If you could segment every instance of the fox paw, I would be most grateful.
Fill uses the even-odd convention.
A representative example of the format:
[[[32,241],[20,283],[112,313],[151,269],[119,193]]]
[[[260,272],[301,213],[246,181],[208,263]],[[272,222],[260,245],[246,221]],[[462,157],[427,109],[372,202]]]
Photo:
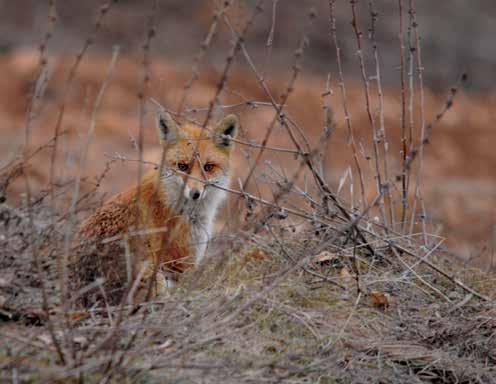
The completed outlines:
[[[172,288],[174,288],[177,284],[177,279],[174,275],[167,272],[162,272],[158,271],[155,275],[155,278],[151,285],[150,297],[160,296],[161,295],[168,292]],[[140,282],[140,290],[144,290],[145,292],[149,289],[150,280],[153,276],[152,274],[145,276],[143,276]]]

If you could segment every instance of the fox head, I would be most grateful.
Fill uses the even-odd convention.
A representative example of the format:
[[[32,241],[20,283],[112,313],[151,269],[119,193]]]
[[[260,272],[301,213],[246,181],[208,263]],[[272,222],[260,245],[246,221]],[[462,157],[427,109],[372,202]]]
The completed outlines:
[[[235,115],[226,116],[211,127],[203,128],[191,123],[186,123],[179,125],[166,111],[160,111],[157,115],[157,128],[160,141],[164,148],[164,179],[166,191],[170,199],[169,203],[177,202],[181,199],[189,205],[195,205],[201,202],[209,204],[221,199],[223,192],[214,186],[227,186],[229,182],[230,158],[239,123]]]

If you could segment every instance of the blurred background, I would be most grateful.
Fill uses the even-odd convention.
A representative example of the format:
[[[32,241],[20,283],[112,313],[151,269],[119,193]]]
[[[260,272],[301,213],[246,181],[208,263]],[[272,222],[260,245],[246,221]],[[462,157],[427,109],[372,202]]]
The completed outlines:
[[[140,124],[140,103],[138,95],[143,86],[143,48],[150,25],[154,25],[156,33],[150,43],[149,80],[143,92],[174,111],[192,74],[193,63],[208,32],[220,2],[187,0],[121,1],[112,4],[80,65],[67,93],[67,78],[76,56],[93,30],[102,2],[94,0],[65,0],[56,2],[56,19],[52,36],[47,43],[48,80],[33,121],[31,146],[33,150],[51,140],[61,105],[65,107],[59,151],[57,181],[61,183],[75,172],[90,124],[98,93],[107,78],[108,84],[97,117],[85,167],[83,188],[90,188],[111,161],[110,169],[101,183],[100,192],[111,194],[136,181],[136,164],[122,159],[137,159],[136,140]],[[447,1],[416,1],[416,16],[421,40],[424,74],[427,122],[434,120],[445,104],[449,91],[463,72],[469,76],[451,109],[436,126],[425,154],[424,198],[430,233],[445,237],[452,253],[462,259],[488,268],[496,263],[496,96],[494,89],[496,82],[496,7],[493,0]],[[294,54],[303,36],[308,40],[301,63],[302,68],[288,102],[287,111],[313,144],[317,144],[325,122],[323,106],[327,101],[334,115],[335,129],[330,139],[326,157],[326,177],[335,190],[350,170],[352,161],[339,89],[335,48],[330,35],[329,6],[327,1],[265,0],[261,13],[245,38],[246,48],[259,73],[265,77],[273,95],[278,97],[284,93],[293,70]],[[33,0],[0,0],[0,152],[0,166],[12,162],[21,151],[29,96],[39,70],[39,45],[48,28],[49,1]],[[378,17],[375,30],[379,52],[384,99],[384,114],[390,149],[392,173],[397,176],[400,170],[399,137],[401,116],[399,23],[398,2],[376,0],[375,4]],[[368,183],[372,185],[370,126],[368,122],[349,2],[337,2],[336,9],[338,39],[341,49],[348,104]],[[199,64],[199,75],[188,96],[185,109],[206,107],[214,95],[233,41],[232,31],[219,21],[216,34]],[[221,98],[223,104],[268,100],[243,55],[238,53]],[[243,139],[261,141],[274,115],[272,108],[245,106],[234,109],[241,117]],[[47,188],[51,151],[45,147],[32,158],[30,174],[35,191],[41,192]],[[363,52],[369,76],[375,72],[369,29],[371,20],[367,2],[361,1],[358,6],[364,43]],[[147,105],[144,121],[145,160],[156,161],[160,153],[155,134],[151,106]],[[241,0],[233,2],[228,14],[234,28],[240,31],[253,11],[256,1]],[[243,174],[253,158],[249,148],[241,148],[237,155],[235,177]],[[268,144],[291,147],[291,143],[279,126]],[[9,188],[8,201],[20,202],[24,183],[17,182]],[[287,162],[283,155],[268,154],[266,159],[282,169]],[[107,76],[114,46],[120,46],[115,67]],[[405,36],[408,29],[408,3],[403,2]],[[348,200],[358,199],[346,186],[341,196]],[[330,97],[322,98],[329,75],[331,91]],[[415,88],[415,110],[418,110],[418,88]],[[374,189],[368,188],[367,198],[372,201]],[[419,120],[416,116],[415,127],[418,136]],[[376,118],[377,99],[372,109]]]
[[[458,0],[447,1],[415,1],[422,38],[422,48],[426,82],[431,88],[442,91],[449,87],[464,70],[469,73],[468,89],[475,91],[492,91],[494,84],[494,70],[496,63],[496,49],[493,40],[496,29],[496,8],[492,0],[476,0],[469,2]],[[252,28],[248,39],[250,51],[254,58],[273,69],[278,68],[288,69],[288,63],[297,45],[308,14],[313,7],[317,16],[308,31],[310,44],[305,57],[305,70],[314,73],[327,74],[334,66],[335,52],[329,41],[329,7],[327,1],[305,0],[294,1],[282,0],[277,1],[272,57],[269,63],[262,62],[267,52],[265,48],[272,21],[272,0],[264,2],[264,12]],[[153,43],[153,54],[184,64],[189,64],[205,36],[216,7],[216,1],[174,0],[161,0],[158,5],[155,21],[157,36]],[[106,18],[105,24],[93,48],[92,52],[105,53],[114,45],[119,44],[124,54],[141,53],[147,21],[154,1],[119,0]],[[6,52],[21,47],[36,47],[45,28],[49,1],[23,0],[0,0],[0,50]],[[57,24],[50,48],[51,52],[69,55],[76,53],[91,30],[93,22],[103,1],[89,0],[83,2],[75,0],[57,1]],[[381,51],[381,61],[384,66],[383,77],[387,84],[398,85],[398,39],[399,25],[397,1],[375,0],[375,6],[379,14],[376,31]],[[355,58],[356,42],[350,26],[351,14],[348,2],[339,2],[336,8],[337,24],[343,58],[343,64],[356,70],[357,64]],[[221,33],[209,53],[207,61],[213,64],[222,64],[230,41],[229,33]],[[238,21],[256,4],[256,0],[241,0],[236,2]],[[362,28],[366,33],[370,17],[367,2],[362,0],[360,13],[362,21],[368,23]],[[404,2],[405,33],[408,25],[408,2]]]

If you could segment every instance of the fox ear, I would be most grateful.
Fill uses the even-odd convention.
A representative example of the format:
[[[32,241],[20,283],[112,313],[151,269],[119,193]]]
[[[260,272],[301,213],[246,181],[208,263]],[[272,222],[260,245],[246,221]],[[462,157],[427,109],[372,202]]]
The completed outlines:
[[[157,116],[156,121],[158,134],[160,141],[174,141],[178,138],[179,134],[179,126],[174,120],[168,112],[162,110],[157,112]]]
[[[213,140],[218,147],[223,148],[230,148],[233,144],[233,140],[237,135],[239,123],[238,119],[235,115],[231,114],[219,121],[217,125],[214,130]]]

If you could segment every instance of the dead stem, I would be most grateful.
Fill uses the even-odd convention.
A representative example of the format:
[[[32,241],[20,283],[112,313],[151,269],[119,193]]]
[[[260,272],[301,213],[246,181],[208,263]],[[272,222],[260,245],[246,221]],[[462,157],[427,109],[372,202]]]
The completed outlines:
[[[362,33],[359,26],[358,15],[356,4],[356,0],[350,0],[350,3],[353,17],[352,24],[355,35],[357,46],[357,56],[359,60],[360,68],[364,90],[365,104],[368,118],[371,129],[374,154],[375,177],[377,186],[377,193],[382,195],[382,191],[385,187],[385,183],[387,180],[383,181],[380,169],[380,156],[378,144],[381,139],[378,136],[374,117],[372,116],[370,94],[370,87],[363,56],[362,47]],[[384,223],[387,224],[384,206],[384,201],[381,201],[380,206],[381,215]]]
[[[362,209],[366,206],[365,189],[363,174],[359,160],[356,142],[350,114],[348,110],[346,92],[343,71],[341,61],[341,50],[338,43],[335,10],[335,0],[329,0],[329,4],[330,16],[329,15],[330,33],[336,53],[336,60],[338,72],[341,98],[348,134],[348,142],[351,147],[355,166],[357,171],[360,183],[361,201],[362,199],[361,205]]]

